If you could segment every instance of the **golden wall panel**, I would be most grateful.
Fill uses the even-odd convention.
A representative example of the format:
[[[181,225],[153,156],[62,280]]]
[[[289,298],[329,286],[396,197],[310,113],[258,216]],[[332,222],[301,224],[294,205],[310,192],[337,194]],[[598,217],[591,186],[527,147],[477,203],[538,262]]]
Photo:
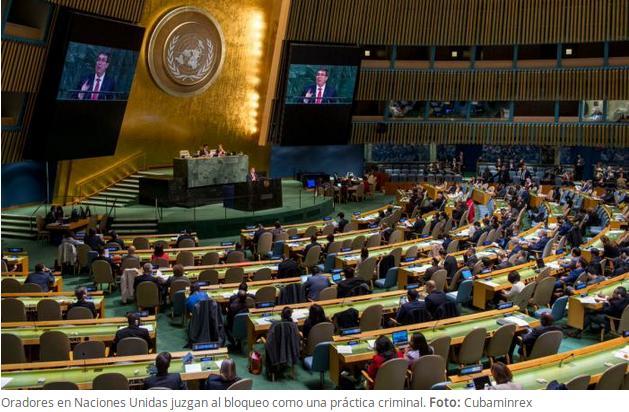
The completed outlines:
[[[351,0],[293,0],[288,36],[289,40],[336,42],[341,43],[418,45],[470,45],[551,43],[562,42],[592,42],[608,40],[622,40],[627,38],[629,23],[629,0],[601,0],[586,2],[582,0]]]
[[[165,12],[183,4],[175,0],[145,0],[140,25],[146,27],[144,42],[132,87],[115,155],[106,157],[71,161],[71,167],[59,167],[72,173],[68,179],[59,176],[56,194],[67,195],[73,193],[75,181],[95,173],[110,164],[140,150],[145,151],[148,164],[170,164],[181,149],[197,150],[201,144],[206,143],[214,147],[221,143],[229,151],[243,152],[249,155],[250,164],[261,170],[268,170],[269,148],[258,146],[259,115],[267,86],[270,63],[275,37],[280,0],[216,0],[211,2],[198,0],[187,0],[185,4],[206,9],[218,22],[224,33],[226,48],[225,62],[222,71],[212,86],[201,95],[190,97],[175,97],[162,92],[153,81],[148,72],[145,55],[152,26]]]
[[[36,92],[38,85],[38,81],[41,75],[45,61],[46,49],[44,45],[40,45],[9,40],[2,41],[1,56],[1,61],[2,79],[1,86],[3,92],[15,92],[32,93]]]
[[[145,0],[47,0],[51,3],[72,8],[83,11],[99,15],[131,22],[138,22],[141,18]]]

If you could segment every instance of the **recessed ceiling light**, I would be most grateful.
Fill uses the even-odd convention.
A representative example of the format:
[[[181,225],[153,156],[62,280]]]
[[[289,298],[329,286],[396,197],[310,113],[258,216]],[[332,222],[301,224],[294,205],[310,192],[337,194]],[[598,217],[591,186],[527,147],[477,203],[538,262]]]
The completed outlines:
[[[454,58],[458,57],[458,53],[456,50],[451,52],[451,57],[455,57]]]
[[[365,50],[364,53],[365,56],[368,57],[371,55],[370,50]]]
[[[570,55],[572,55],[573,51],[571,48],[567,48],[565,51],[565,54],[569,56]]]

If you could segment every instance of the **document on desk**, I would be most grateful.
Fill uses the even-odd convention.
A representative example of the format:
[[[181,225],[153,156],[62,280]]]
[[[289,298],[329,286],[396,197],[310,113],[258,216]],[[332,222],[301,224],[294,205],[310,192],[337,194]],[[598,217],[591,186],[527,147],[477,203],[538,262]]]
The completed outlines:
[[[306,318],[309,314],[309,309],[295,309],[293,312],[292,317],[293,321],[298,321],[298,320]]]
[[[515,316],[508,316],[498,320],[500,321],[500,320],[505,323],[502,323],[498,322],[499,324],[510,323],[523,327],[528,327],[529,323],[525,320]]]
[[[579,299],[582,304],[595,304],[597,303],[596,299],[592,296],[585,296],[587,297],[583,297],[579,298]]]
[[[369,349],[373,349],[375,344],[375,339],[369,339],[371,340],[367,340],[367,344]]]
[[[194,363],[192,364],[188,364],[184,365],[184,367],[185,373],[189,373],[202,372],[202,367],[201,363]]]
[[[629,361],[629,344],[619,351],[614,353],[614,356],[620,359],[622,359],[628,361]]]
[[[263,325],[267,325],[271,324],[271,321],[267,318],[257,318],[259,319],[255,319],[255,321],[258,325],[262,326]]]
[[[153,330],[153,326],[152,324],[148,324],[146,325],[140,325],[140,328],[143,328],[150,332],[154,331]]]
[[[4,378],[0,378],[0,388],[3,388],[11,382],[13,378],[6,378],[2,377]]]
[[[337,352],[340,354],[352,354],[352,346],[348,345],[338,345],[337,347],[336,345]]]

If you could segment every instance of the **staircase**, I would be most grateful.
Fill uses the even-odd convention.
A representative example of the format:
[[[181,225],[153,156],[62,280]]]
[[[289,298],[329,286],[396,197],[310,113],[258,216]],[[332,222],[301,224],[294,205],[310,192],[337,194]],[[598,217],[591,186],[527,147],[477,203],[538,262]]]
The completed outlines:
[[[142,176],[154,176],[164,174],[160,169],[157,170],[139,171],[96,194],[91,196],[81,203],[92,206],[111,207],[115,203],[115,207],[124,207],[136,203],[139,196],[139,178]]]
[[[156,219],[121,218],[115,218],[111,226],[111,230],[115,230],[118,235],[151,234],[158,233],[158,220]]]
[[[37,234],[36,218],[35,216],[19,215],[7,213],[2,213],[0,217],[2,223],[1,226],[1,232],[0,236],[3,238],[24,239],[35,239]]]

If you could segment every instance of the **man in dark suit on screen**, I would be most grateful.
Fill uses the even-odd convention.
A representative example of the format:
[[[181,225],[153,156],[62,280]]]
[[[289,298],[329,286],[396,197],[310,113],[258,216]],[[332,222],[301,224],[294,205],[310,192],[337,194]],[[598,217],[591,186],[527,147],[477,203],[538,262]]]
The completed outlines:
[[[81,91],[75,96],[80,100],[109,100],[114,99],[114,95],[111,92],[115,91],[115,80],[111,75],[107,75],[107,70],[109,66],[111,57],[108,53],[101,52],[98,56],[95,65],[94,73],[82,77],[76,89]]]
[[[308,104],[315,104],[336,103],[336,89],[332,86],[327,84],[329,73],[327,68],[321,68],[317,70],[315,78],[315,84],[311,84],[305,87],[302,93],[303,99],[303,103]]]

